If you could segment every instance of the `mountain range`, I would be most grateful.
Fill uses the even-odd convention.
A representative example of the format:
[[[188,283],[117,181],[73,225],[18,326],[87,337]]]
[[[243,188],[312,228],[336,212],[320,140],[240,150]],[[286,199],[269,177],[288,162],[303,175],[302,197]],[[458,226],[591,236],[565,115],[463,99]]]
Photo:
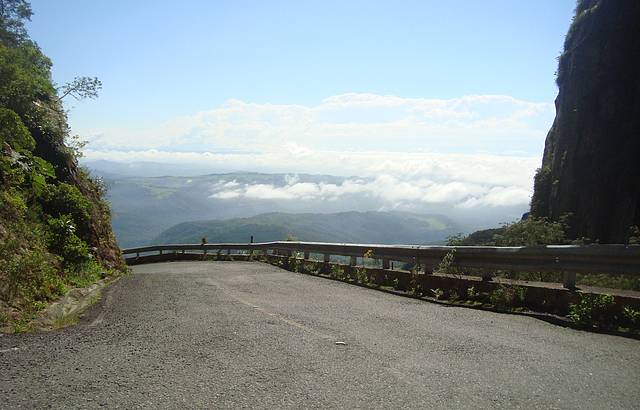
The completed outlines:
[[[402,212],[357,212],[353,211],[327,214],[312,214],[268,213],[246,218],[234,218],[226,220],[197,221],[180,223],[166,230],[153,240],[154,243],[197,243],[205,236],[210,243],[221,242],[249,242],[251,237],[257,242],[277,241],[294,238],[303,241],[392,244],[425,244],[441,242],[449,236],[460,231],[460,227],[446,217],[439,215],[420,215]]]
[[[303,214],[317,223],[305,226],[312,231],[307,236],[298,224],[295,230],[282,228],[299,218],[289,215],[274,223],[280,228],[268,227],[269,238],[282,239],[291,233],[301,238],[320,238],[340,242],[350,241],[420,243],[444,241],[449,234],[459,232],[466,233],[518,219],[524,210],[519,206],[462,208],[443,203],[427,203],[403,198],[402,189],[397,188],[389,195],[370,177],[303,174],[272,174],[248,172],[221,173],[198,175],[201,169],[168,167],[155,163],[122,163],[110,161],[84,161],[92,174],[102,178],[107,188],[107,198],[111,206],[113,228],[121,247],[142,246],[168,240],[162,233],[175,225],[194,221],[231,220],[238,224],[236,236],[230,234],[229,222],[225,223],[225,238],[234,237],[246,242],[251,234],[244,225],[252,222],[263,227],[264,215]],[[404,213],[413,217],[438,220],[452,229],[423,229],[413,232],[410,225],[396,220]],[[362,224],[376,225],[386,212],[390,222],[384,228],[386,235],[380,236],[371,233],[351,235]],[[329,224],[336,219],[324,218],[323,214],[344,214],[345,226],[331,226],[340,236],[319,233],[319,223]],[[255,216],[258,221],[248,221]],[[166,177],[163,172],[173,174]]]

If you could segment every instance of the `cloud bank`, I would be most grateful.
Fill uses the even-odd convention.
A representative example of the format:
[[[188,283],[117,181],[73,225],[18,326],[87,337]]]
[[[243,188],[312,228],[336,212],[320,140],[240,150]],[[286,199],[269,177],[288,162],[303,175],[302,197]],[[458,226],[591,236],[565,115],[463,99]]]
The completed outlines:
[[[390,208],[405,208],[411,204],[425,205],[434,204],[453,204],[459,208],[489,207],[522,205],[528,203],[531,191],[515,186],[501,187],[470,183],[456,182],[439,183],[425,179],[407,181],[388,175],[383,175],[372,179],[348,179],[341,183],[301,182],[295,177],[288,178],[286,185],[278,186],[271,184],[239,184],[235,180],[212,188],[213,192],[209,197],[223,200],[241,198],[264,200],[329,201],[336,201],[346,197],[371,198],[377,202],[390,204]]]
[[[429,203],[448,203],[458,207],[527,205],[530,197],[534,170],[539,165],[546,132],[553,119],[553,104],[520,100],[502,95],[476,95],[450,99],[425,99],[361,93],[349,93],[330,97],[313,106],[274,104],[261,104],[232,100],[214,109],[170,120],[156,127],[137,131],[126,129],[81,130],[90,139],[85,155],[88,160],[103,159],[126,162],[143,161],[190,165],[217,171],[245,171],[326,174],[367,177],[361,180],[354,178],[340,185],[293,182],[283,187],[261,185],[228,187],[213,194],[219,199],[236,197],[310,200],[335,198],[356,192],[378,198]]]

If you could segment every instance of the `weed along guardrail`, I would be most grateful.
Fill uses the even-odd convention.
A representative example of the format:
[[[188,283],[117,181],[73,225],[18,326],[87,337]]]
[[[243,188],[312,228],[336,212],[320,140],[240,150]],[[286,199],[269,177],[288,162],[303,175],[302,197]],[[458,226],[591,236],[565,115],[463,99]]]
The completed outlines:
[[[263,243],[169,244],[123,249],[123,254],[129,265],[178,260],[260,260],[294,271],[321,276],[416,297],[423,297],[472,306],[491,307],[501,310],[528,309],[534,311],[566,315],[582,305],[585,321],[594,322],[600,313],[593,311],[593,305],[619,317],[629,317],[621,322],[640,327],[640,293],[629,290],[597,289],[584,286],[576,287],[576,277],[619,278],[632,282],[640,279],[640,245],[576,245],[521,247],[430,246],[320,243],[312,242],[279,241]],[[553,283],[530,280],[535,274],[546,275],[558,282]]]

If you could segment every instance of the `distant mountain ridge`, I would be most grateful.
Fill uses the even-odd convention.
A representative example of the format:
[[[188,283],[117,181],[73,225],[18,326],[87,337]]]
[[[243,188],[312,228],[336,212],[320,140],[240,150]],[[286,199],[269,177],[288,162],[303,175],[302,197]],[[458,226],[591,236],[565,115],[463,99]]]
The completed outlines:
[[[396,196],[387,197],[362,186],[372,182],[372,178],[305,174],[270,174],[251,172],[238,172],[189,176],[134,177],[122,175],[130,170],[127,164],[106,163],[99,167],[90,169],[93,175],[102,177],[107,188],[107,197],[112,209],[113,227],[120,246],[124,248],[151,244],[162,232],[177,224],[190,221],[213,220],[224,220],[232,218],[247,218],[272,212],[279,212],[291,214],[325,214],[355,211],[361,212],[378,211],[399,211],[422,215],[443,215],[456,222],[459,228],[456,232],[466,233],[518,219],[526,209],[518,205],[511,206],[466,208],[444,203],[409,200]],[[133,166],[134,172],[141,171]]]
[[[164,231],[151,242],[158,244],[179,243],[197,243],[205,236],[210,243],[219,242],[249,242],[252,235],[255,242],[283,240],[291,236],[303,241],[338,242],[342,243],[423,244],[443,242],[450,235],[460,232],[461,228],[447,217],[440,215],[424,215],[401,212],[379,212],[375,211],[361,212],[353,211],[327,214],[315,213],[268,213],[246,218],[237,218],[225,220],[193,221],[178,224]]]

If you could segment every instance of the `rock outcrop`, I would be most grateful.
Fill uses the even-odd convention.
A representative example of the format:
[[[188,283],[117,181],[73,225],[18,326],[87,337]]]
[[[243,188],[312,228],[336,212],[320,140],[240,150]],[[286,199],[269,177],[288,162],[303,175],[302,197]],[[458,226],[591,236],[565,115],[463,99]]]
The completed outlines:
[[[621,243],[628,239],[630,226],[640,225],[640,0],[583,0],[578,2],[574,19],[566,38],[563,53],[560,57],[557,78],[559,93],[556,99],[556,118],[547,136],[542,166],[536,176],[531,208],[533,216],[558,220],[568,214],[569,236],[575,238],[585,237],[605,243]]]

